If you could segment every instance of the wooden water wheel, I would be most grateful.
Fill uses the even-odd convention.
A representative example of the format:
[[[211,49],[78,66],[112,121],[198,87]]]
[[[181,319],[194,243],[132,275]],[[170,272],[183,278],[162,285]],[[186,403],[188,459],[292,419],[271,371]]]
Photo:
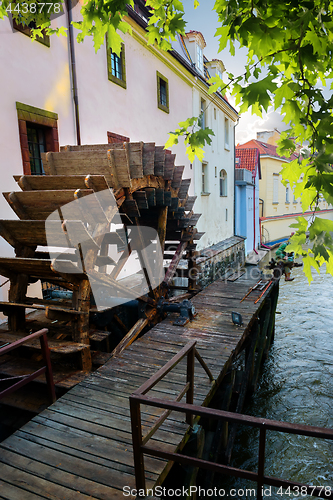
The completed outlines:
[[[129,299],[136,299],[140,305],[140,313],[133,325],[127,325],[118,314],[113,314],[108,326],[122,329],[123,338],[113,352],[113,356],[128,345],[148,326],[157,322],[161,317],[157,306],[162,296],[167,296],[172,287],[192,290],[196,288],[195,279],[188,279],[188,285],[173,285],[173,279],[181,259],[187,259],[188,263],[181,276],[186,279],[195,265],[195,253],[196,241],[203,235],[194,228],[200,215],[192,213],[195,197],[188,195],[190,179],[182,179],[184,166],[175,166],[175,156],[153,143],[126,143],[86,146],[66,146],[58,153],[45,153],[43,161],[46,176],[15,176],[21,191],[3,194],[17,216],[19,220],[0,220],[0,233],[15,250],[15,258],[0,258],[0,274],[10,279],[9,302],[0,302],[0,310],[7,315],[10,334],[23,334],[27,329],[26,309],[45,310],[46,317],[52,325],[54,343],[68,338],[70,332],[70,346],[76,345],[82,354],[81,368],[90,369],[91,364],[89,344],[96,335],[96,309],[91,300],[91,279],[111,285]],[[120,218],[126,230],[136,227],[140,238],[140,228],[149,227],[156,230],[166,265],[163,281],[155,288],[148,282],[148,290],[138,296],[125,281],[118,279],[130,255],[128,241],[117,231],[110,230],[115,216]],[[28,285],[39,280],[63,291],[58,300],[27,297]],[[90,196],[94,200],[87,210],[70,214],[70,219],[63,217],[64,207],[76,200],[83,200]],[[69,247],[73,251],[60,253],[56,260],[52,259],[48,245],[53,231],[52,246]],[[109,257],[109,245],[117,245],[122,257],[116,262]],[[136,249],[145,274],[148,261],[144,259],[145,247],[143,243]],[[80,242],[84,241],[86,249],[84,268],[79,266],[82,249]],[[108,193],[103,203],[95,199],[97,193]],[[114,205],[106,201],[112,197],[115,201]],[[35,324],[32,329],[36,329],[41,325]]]

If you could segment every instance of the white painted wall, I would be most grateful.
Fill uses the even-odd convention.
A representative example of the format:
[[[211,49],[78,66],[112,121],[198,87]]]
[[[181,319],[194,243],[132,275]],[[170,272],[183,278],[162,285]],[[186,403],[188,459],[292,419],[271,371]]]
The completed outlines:
[[[211,97],[206,94],[205,89],[200,90],[196,89],[193,92],[193,116],[199,116],[200,112],[201,98],[207,102],[206,117],[206,126],[212,129],[215,135],[210,146],[206,144],[204,162],[207,162],[208,178],[208,195],[202,193],[202,169],[201,164],[196,158],[193,166],[194,172],[194,191],[197,198],[194,212],[203,214],[197,224],[198,231],[206,232],[199,243],[198,248],[205,248],[234,235],[234,129],[236,116],[222,99],[216,99],[213,103]],[[219,176],[222,169],[227,172],[227,197],[220,196],[220,180]],[[226,146],[224,141],[225,133],[224,128],[226,115],[229,119],[229,147]],[[216,119],[214,113],[214,107],[216,111]]]
[[[61,143],[74,143],[75,139],[69,68],[68,61],[67,37],[52,38],[50,48],[36,42],[32,42],[29,37],[17,31],[13,32],[9,19],[0,20],[0,31],[1,35],[0,54],[1,73],[0,84],[0,107],[1,111],[0,126],[0,156],[1,192],[17,190],[17,185],[12,176],[23,173],[23,167],[19,137],[16,101],[58,113],[60,125],[59,130],[59,139]],[[0,219],[15,219],[16,216],[3,197],[0,195]],[[13,255],[12,248],[0,237],[0,255],[4,257]],[[0,288],[0,300],[7,300],[8,286],[6,285]],[[54,26],[65,19],[61,18],[54,21]],[[5,281],[1,276],[1,284]]]

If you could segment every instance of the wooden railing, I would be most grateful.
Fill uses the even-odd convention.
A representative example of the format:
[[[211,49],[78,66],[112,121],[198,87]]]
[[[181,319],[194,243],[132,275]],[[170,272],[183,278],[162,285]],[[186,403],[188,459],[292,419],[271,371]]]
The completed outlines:
[[[0,383],[7,383],[12,381],[15,382],[9,387],[0,392],[0,400],[4,397],[14,392],[34,379],[45,373],[48,391],[52,402],[56,402],[56,397],[50,355],[50,351],[48,347],[47,336],[48,329],[42,329],[38,331],[14,342],[0,346],[0,356],[6,354],[11,351],[34,339],[38,338],[40,339],[41,351],[45,365],[36,371],[30,374],[20,376],[10,377],[0,379]],[[17,380],[17,382],[13,381]]]
[[[193,405],[194,385],[194,362],[195,356],[204,368],[211,380],[214,379],[195,347],[196,341],[189,343],[162,368],[130,396],[130,404],[134,461],[137,490],[146,490],[145,481],[144,454],[163,459],[208,470],[226,475],[250,480],[257,483],[257,499],[262,500],[264,485],[286,488],[302,488],[307,495],[323,498],[331,498],[333,491],[331,487],[326,488],[319,486],[312,486],[278,478],[266,476],[264,471],[265,465],[265,456],[266,434],[268,430],[333,440],[333,430],[305,425],[300,425],[260,418]],[[258,468],[257,472],[244,470],[187,456],[179,453],[164,452],[146,444],[160,426],[172,411],[186,414],[186,422],[192,425],[194,415],[255,427],[260,429]],[[146,394],[180,362],[187,355],[187,383],[175,401],[148,397]],[[146,435],[142,437],[141,410],[141,404],[167,410],[159,418]],[[186,393],[186,403],[179,402]]]

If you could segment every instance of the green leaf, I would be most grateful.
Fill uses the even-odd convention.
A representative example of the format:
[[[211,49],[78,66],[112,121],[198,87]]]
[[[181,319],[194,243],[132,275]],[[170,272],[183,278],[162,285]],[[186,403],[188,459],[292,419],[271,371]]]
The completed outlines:
[[[297,233],[290,237],[288,246],[286,248],[286,252],[291,253],[289,252],[293,252],[298,255],[302,255],[304,253],[303,249],[303,245],[305,245],[306,241],[306,235],[305,231],[303,232]]]
[[[309,229],[309,234],[310,240],[314,239],[315,237],[316,236],[324,232],[333,232],[333,221],[316,217],[312,223]]]
[[[220,52],[226,48],[228,42],[229,26],[222,26],[218,28],[215,33],[215,36],[219,37],[219,52]]]
[[[319,268],[318,264],[315,259],[308,254],[304,257],[303,258],[303,269],[306,276],[308,280],[309,284],[313,281],[311,267],[313,267],[319,274]]]
[[[178,144],[178,134],[174,132],[170,132],[169,135],[170,136],[164,147],[164,149],[167,149],[172,147],[173,145]]]
[[[196,156],[201,163],[204,157],[204,150],[201,148],[197,146],[188,146],[186,150],[186,153],[188,157],[190,162],[193,163],[195,158]]]

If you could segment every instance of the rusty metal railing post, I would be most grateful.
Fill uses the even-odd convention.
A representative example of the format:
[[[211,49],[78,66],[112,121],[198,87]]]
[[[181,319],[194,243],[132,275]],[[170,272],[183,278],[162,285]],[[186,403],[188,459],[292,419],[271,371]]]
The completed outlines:
[[[50,350],[48,346],[47,337],[47,330],[41,335],[40,340],[41,349],[43,358],[46,368],[45,375],[47,383],[48,391],[53,404],[56,400],[55,387],[54,382],[50,356]]]
[[[263,496],[264,475],[265,457],[266,434],[266,428],[264,422],[260,427],[259,446],[258,469],[257,492],[257,500],[262,500]]]
[[[136,487],[137,491],[146,489],[145,479],[144,458],[142,450],[142,433],[141,414],[140,401],[133,395],[129,397],[132,433],[133,452],[136,483]]]
[[[191,350],[188,352],[187,357],[187,383],[189,383],[189,388],[186,395],[186,403],[191,405],[193,404],[194,396],[194,374],[195,352],[195,346],[193,346]],[[193,414],[186,414],[186,421],[191,427],[193,424]]]

